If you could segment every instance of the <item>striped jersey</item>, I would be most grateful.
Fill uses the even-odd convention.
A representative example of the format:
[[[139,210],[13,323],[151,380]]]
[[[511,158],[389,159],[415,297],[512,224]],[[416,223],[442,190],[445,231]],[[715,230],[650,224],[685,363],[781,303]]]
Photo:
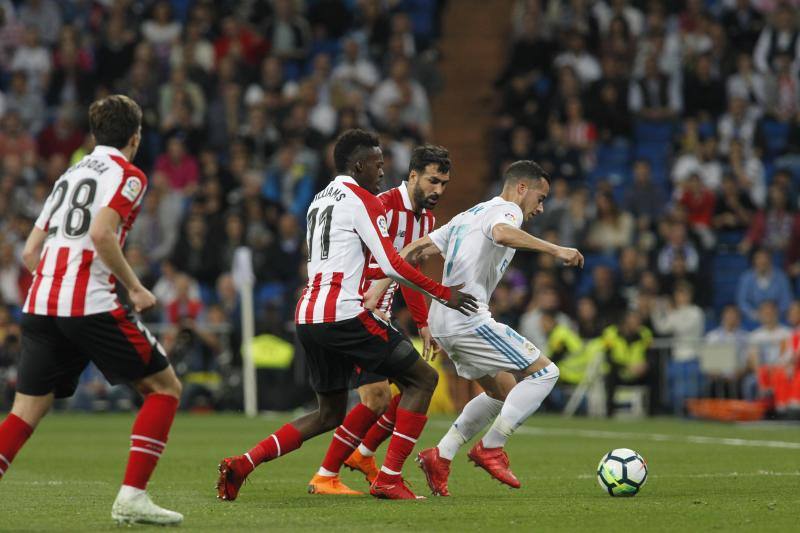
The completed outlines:
[[[48,233],[23,310],[30,314],[66,317],[88,315],[111,311],[119,307],[115,291],[115,280],[108,266],[98,257],[89,233],[91,222],[102,207],[109,207],[117,211],[122,221],[117,232],[122,245],[140,209],[147,182],[145,175],[116,148],[100,145],[64,173],[56,182],[35,223],[36,227]]]
[[[437,299],[449,300],[450,290],[425,276],[402,259],[390,238],[386,213],[380,200],[361,186],[350,176],[339,175],[315,196],[307,211],[307,224],[308,282],[297,304],[295,318],[297,324],[336,322],[353,318],[364,312],[362,289],[367,273],[369,254],[388,277],[405,285],[418,287]]]
[[[407,182],[403,181],[400,186],[381,193],[378,197],[385,208],[389,235],[393,242],[395,248],[398,252],[414,241],[427,235],[433,228],[435,224],[435,217],[431,211],[423,208],[419,216],[413,211],[411,200],[408,193]],[[419,292],[406,287],[402,287],[403,297],[418,328],[427,327],[427,307],[424,296]],[[377,304],[377,309],[390,316],[394,295],[399,287],[398,283],[393,281],[389,286]],[[361,292],[366,293],[373,280],[366,280]],[[370,267],[377,267],[373,259],[370,263]]]

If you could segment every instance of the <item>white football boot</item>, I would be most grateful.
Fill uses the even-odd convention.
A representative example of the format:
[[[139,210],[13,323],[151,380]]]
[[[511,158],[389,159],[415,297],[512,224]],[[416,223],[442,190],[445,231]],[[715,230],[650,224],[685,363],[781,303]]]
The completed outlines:
[[[130,524],[135,523],[165,525],[177,525],[183,521],[183,514],[165,509],[154,504],[146,492],[132,487],[122,486],[112,508],[111,515],[113,520],[120,524]]]

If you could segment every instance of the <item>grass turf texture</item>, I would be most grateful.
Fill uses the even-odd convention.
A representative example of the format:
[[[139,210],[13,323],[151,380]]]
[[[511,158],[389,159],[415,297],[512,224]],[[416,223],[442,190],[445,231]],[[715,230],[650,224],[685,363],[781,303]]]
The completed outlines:
[[[237,415],[178,415],[167,450],[149,488],[155,502],[185,514],[184,529],[214,531],[263,531],[321,528],[325,530],[420,531],[528,529],[610,531],[795,530],[800,514],[800,432],[797,426],[736,426],[666,420],[630,421],[568,420],[536,415],[510,441],[508,449],[514,471],[522,481],[522,489],[515,491],[500,485],[465,460],[465,448],[454,461],[449,490],[455,496],[416,502],[377,501],[369,497],[328,497],[305,494],[306,484],[317,468],[330,437],[320,436],[290,455],[259,468],[244,487],[237,502],[220,502],[215,499],[216,464],[221,457],[242,452],[284,422],[284,417],[249,420]],[[0,483],[0,530],[119,531],[110,519],[110,508],[123,473],[132,416],[53,414],[44,421]],[[649,480],[640,494],[633,498],[611,498],[599,488],[594,473],[602,454],[615,447],[629,447],[641,453],[649,463]],[[434,445],[451,420],[433,417],[419,442],[423,446]],[[418,493],[428,493],[421,471],[409,461],[405,471]],[[362,476],[343,470],[343,480],[355,489],[367,489]],[[753,440],[772,442],[753,446]]]

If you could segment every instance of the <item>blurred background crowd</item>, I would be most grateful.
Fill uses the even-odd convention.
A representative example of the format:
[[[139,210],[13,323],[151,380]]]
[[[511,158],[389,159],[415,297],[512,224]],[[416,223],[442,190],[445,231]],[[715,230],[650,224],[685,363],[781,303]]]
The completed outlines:
[[[483,177],[494,184],[510,161],[533,158],[554,178],[545,213],[528,228],[537,235],[585,252],[584,270],[563,269],[546,255],[518,254],[492,301],[494,315],[530,339],[562,367],[562,381],[550,407],[563,408],[572,390],[595,374],[600,377],[578,409],[611,414],[627,392],[629,405],[650,413],[685,413],[687,399],[710,395],[768,401],[766,407],[784,416],[800,406],[800,212],[800,0],[515,0],[511,13],[491,13],[509,21],[508,50],[494,85],[485,89],[493,111],[492,127],[484,133],[491,159],[491,176],[474,176],[475,184],[454,178],[453,187],[481,187]],[[194,408],[236,408],[241,404],[240,303],[231,269],[235,249],[247,245],[254,255],[257,336],[254,346],[263,408],[291,408],[309,399],[302,359],[294,344],[292,319],[298,288],[305,284],[305,211],[313,195],[333,176],[332,145],[339,132],[357,126],[379,131],[386,161],[386,189],[405,178],[412,146],[437,139],[430,101],[446,82],[439,71],[444,0],[64,0],[0,1],[0,408],[12,392],[20,340],[17,320],[31,278],[18,261],[24,239],[58,175],[92,148],[85,123],[88,103],[116,91],[133,97],[144,110],[143,143],[135,162],[149,176],[150,187],[126,248],[128,260],[161,304],[143,318],[160,337],[187,386],[184,405]],[[71,405],[79,409],[126,407],[128,391],[110,388],[92,367]],[[450,390],[456,408],[475,392],[451,376]],[[413,325],[399,300],[394,316],[413,335]]]

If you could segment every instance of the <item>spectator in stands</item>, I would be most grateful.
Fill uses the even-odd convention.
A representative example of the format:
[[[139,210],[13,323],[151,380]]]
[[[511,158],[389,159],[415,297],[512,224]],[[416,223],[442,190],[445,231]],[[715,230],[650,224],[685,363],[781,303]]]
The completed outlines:
[[[744,191],[749,195],[750,199],[755,206],[763,207],[766,202],[767,190],[765,180],[765,173],[764,166],[760,159],[751,154],[746,154],[742,143],[737,140],[731,142],[728,160],[726,167],[728,172],[732,174],[736,179],[739,189]]]
[[[592,339],[600,336],[603,328],[594,300],[588,297],[580,297],[576,304],[576,320],[577,332],[582,339]]]
[[[721,190],[716,200],[712,225],[716,231],[733,231],[742,232],[749,227],[756,210],[755,206],[746,192],[738,187],[737,179],[731,175],[727,175],[723,178]]]
[[[61,12],[57,4],[54,0],[27,0],[21,7],[18,13],[18,18],[25,26],[35,28],[45,44],[53,46],[57,41],[62,24],[62,19]]]
[[[586,367],[590,361],[591,354],[586,352],[583,341],[579,336],[570,326],[558,322],[555,312],[547,311],[541,317],[542,330],[546,337],[547,341],[542,350],[544,354],[559,366],[560,374],[559,382],[561,386],[552,399],[552,404],[558,409],[562,408],[566,401],[564,394],[559,390],[565,385],[577,385],[584,377]]]
[[[218,248],[209,238],[209,232],[206,222],[201,215],[191,215],[185,223],[184,230],[174,249],[171,261],[179,270],[188,274],[202,284],[212,286],[220,272]]]
[[[684,413],[685,400],[699,397],[702,389],[702,379],[699,360],[699,341],[704,331],[704,316],[702,310],[693,303],[693,287],[685,282],[678,282],[675,287],[669,308],[658,305],[652,310],[651,321],[656,332],[662,335],[669,335],[672,340],[671,360],[668,366],[668,377],[672,394],[672,403],[675,414]]]
[[[545,140],[537,146],[536,159],[549,174],[561,176],[570,181],[578,181],[583,175],[583,170],[580,152],[572,147],[567,141],[565,127],[557,120],[553,118],[548,121],[548,134]]]
[[[264,57],[269,46],[265,39],[256,33],[232,14],[222,19],[220,26],[221,32],[214,42],[215,56],[217,63],[228,56],[242,61],[251,67],[257,66]]]
[[[774,66],[773,72],[766,75],[765,84],[765,97],[766,103],[765,107],[768,114],[776,120],[787,122],[800,110],[800,79],[798,75],[796,63],[792,63],[792,58],[790,54],[782,52],[777,54],[773,62]]]
[[[203,34],[201,25],[196,21],[189,21],[186,26],[183,39],[172,45],[169,59],[171,68],[184,67],[189,73],[190,77],[195,76],[201,78],[211,74],[214,67],[214,47]]]
[[[355,90],[360,91],[365,95],[371,92],[379,81],[379,72],[369,58],[362,54],[358,41],[353,38],[347,38],[343,44],[343,54],[338,65],[333,70],[331,78],[333,84],[339,91],[348,91]]]
[[[648,369],[646,353],[652,340],[652,332],[647,328],[643,326],[640,314],[636,311],[628,310],[616,323],[605,328],[602,333],[602,347],[605,358],[609,366],[609,370],[605,376],[606,400],[606,415],[612,417],[616,408],[615,397],[617,388],[622,385],[642,385],[646,384]]]
[[[760,305],[758,311],[759,327],[751,332],[749,339],[750,345],[748,356],[748,373],[744,381],[745,397],[749,399],[755,399],[754,393],[763,398],[772,398],[774,408],[779,412],[785,412],[789,395],[787,390],[788,386],[785,371],[784,351],[786,340],[791,336],[791,330],[781,323],[779,307],[774,300],[765,300]]]
[[[740,393],[740,380],[744,376],[747,365],[747,358],[748,334],[741,326],[741,315],[738,308],[732,303],[724,307],[721,313],[720,325],[706,334],[704,340],[708,344],[728,345],[736,354],[736,368],[734,372],[725,374],[709,375],[705,376],[709,379],[709,386],[712,396],[718,397],[737,398],[743,397]]]
[[[646,258],[640,255],[638,251],[632,247],[627,247],[622,249],[619,255],[619,271],[618,276],[620,292],[627,303],[627,308],[633,308],[637,299],[643,270],[647,265]]]
[[[13,244],[0,238],[0,304],[21,307],[27,292],[27,285],[29,285],[31,278],[26,269],[18,262]]]
[[[310,28],[307,21],[294,10],[295,3],[290,0],[275,0],[273,4],[274,12],[274,17],[265,29],[266,39],[270,46],[270,53],[284,61],[299,61],[306,58],[310,41]]]
[[[713,192],[706,187],[697,173],[692,173],[685,183],[679,198],[679,202],[686,210],[688,214],[688,219],[693,231],[704,235],[703,241],[711,240],[713,243],[713,233],[711,232],[712,218],[714,213],[716,198]]]
[[[199,318],[203,310],[203,305],[200,299],[192,295],[193,280],[188,276],[184,274],[177,274],[174,280],[174,297],[169,301],[165,302],[165,318],[168,323],[173,324],[177,324],[187,319],[195,321]]]
[[[735,95],[729,103],[728,111],[720,117],[716,127],[719,137],[719,150],[721,154],[727,155],[734,139],[739,140],[742,144],[745,154],[750,155],[757,142],[757,117],[750,108],[747,99]]]
[[[762,14],[754,8],[750,0],[735,0],[732,5],[727,5],[722,16],[722,22],[725,28],[726,33],[731,43],[735,49],[749,55],[755,44],[763,27],[764,23]]]
[[[639,231],[649,228],[655,219],[661,215],[666,205],[666,200],[663,188],[659,185],[653,182],[651,166],[647,160],[640,159],[633,163],[633,182],[631,187],[626,189],[624,208],[635,217],[636,226]]]
[[[597,209],[595,219],[591,221],[586,243],[587,247],[591,250],[604,253],[613,253],[632,244],[635,227],[633,218],[629,213],[620,210],[614,200],[612,195],[607,193],[597,194],[596,201]]]
[[[46,108],[41,94],[37,92],[28,90],[28,79],[26,74],[22,71],[12,71],[9,91],[5,95],[5,110],[18,113],[24,129],[35,135],[40,132],[44,124]]]
[[[686,74],[683,89],[683,112],[689,116],[694,116],[703,121],[715,120],[725,110],[724,83],[713,72],[712,59],[709,54],[703,54],[696,59],[694,71]]]
[[[567,38],[567,48],[555,57],[554,66],[558,68],[564,66],[568,66],[572,67],[580,80],[582,84],[588,84],[595,81],[601,77],[602,72],[599,64],[597,60],[588,50],[586,44],[586,36],[578,31],[572,31]]]
[[[181,23],[173,19],[172,11],[170,2],[162,0],[155,3],[152,7],[151,17],[144,21],[141,27],[143,37],[152,44],[159,59],[163,62],[169,58],[171,52],[171,48],[178,39],[181,34],[182,28]]]
[[[28,132],[23,129],[19,114],[15,111],[8,111],[2,119],[2,128],[0,131],[0,160],[4,159],[10,154],[19,154],[22,158],[23,166],[31,168],[35,166],[37,153],[36,144],[33,138]]]
[[[772,258],[768,250],[761,248],[753,253],[752,267],[740,277],[737,289],[737,304],[744,317],[751,321],[759,320],[759,310],[763,303],[768,302],[776,306],[779,313],[776,320],[788,310],[792,297],[792,291],[786,274],[773,266]]]
[[[765,75],[755,70],[751,55],[746,52],[740,52],[737,57],[737,71],[727,79],[727,96],[729,100],[735,97],[744,98],[748,101],[751,109],[760,115],[766,110],[768,105],[767,94],[767,85]]]
[[[626,302],[621,294],[612,269],[606,265],[597,265],[592,272],[592,284],[591,289],[588,295],[593,301],[600,317],[601,322],[604,327],[617,321],[626,308]]]
[[[584,116],[583,107],[579,98],[569,98],[566,102],[565,106],[564,123],[564,132],[568,146],[587,154],[597,139],[597,130],[594,124],[588,121]]]
[[[83,130],[79,129],[76,114],[76,109],[71,106],[66,106],[59,109],[55,121],[43,130],[38,137],[38,154],[43,158],[48,159],[57,154],[63,156],[64,160],[69,161],[73,153],[83,145],[86,134]]]
[[[179,192],[186,196],[193,194],[197,187],[199,176],[199,167],[196,158],[186,150],[185,139],[179,134],[167,139],[167,151],[160,155],[156,161],[155,170],[165,175],[172,190]]]
[[[718,144],[715,136],[708,136],[694,146],[694,150],[682,154],[674,163],[671,176],[674,186],[679,190],[690,176],[695,173],[699,175],[706,188],[715,192],[719,190],[723,173],[723,167],[719,159],[717,150]]]
[[[644,62],[644,70],[642,76],[631,80],[628,95],[628,103],[631,113],[645,120],[667,120],[676,117],[683,110],[683,97],[679,80],[676,76],[670,76],[660,71],[656,56],[650,55]]]
[[[773,252],[786,253],[800,238],[800,216],[789,203],[789,199],[784,188],[777,183],[773,183],[768,192],[769,195],[766,208],[758,211],[752,219],[748,232],[740,246],[740,252],[746,253],[755,247],[763,247]]]
[[[795,11],[789,5],[781,4],[771,18],[760,34],[753,53],[755,65],[763,74],[775,70],[774,60],[781,53],[789,54],[794,63],[800,58],[800,39],[798,35]]]
[[[667,274],[671,269],[675,257],[678,253],[684,258],[687,272],[696,272],[699,267],[699,255],[696,248],[687,238],[686,227],[682,222],[669,222],[667,226],[666,242],[658,254],[657,261],[658,272],[661,274]]]
[[[52,67],[50,51],[46,47],[41,44],[38,30],[32,27],[27,27],[24,36],[23,44],[16,49],[11,64],[12,71],[22,71],[27,74],[29,90],[37,93],[43,95],[47,85]]]
[[[501,75],[496,82],[496,86],[503,86],[514,77],[519,76],[527,77],[530,81],[534,82],[550,72],[555,49],[551,40],[545,35],[543,30],[546,25],[536,14],[528,13],[521,19],[521,32],[514,40],[508,61]]]
[[[538,346],[544,346],[546,343],[546,335],[542,328],[542,317],[545,312],[553,312],[557,322],[565,324],[569,324],[570,320],[568,316],[559,310],[559,297],[557,291],[551,286],[533,293],[533,298],[526,312],[520,317],[519,324],[519,330],[522,335],[533,343]]]
[[[403,121],[406,125],[417,129],[423,138],[429,138],[431,133],[430,114],[428,99],[421,85],[410,77],[410,65],[407,59],[396,59],[391,68],[391,77],[380,83],[376,88],[371,97],[369,107],[371,114],[379,121],[383,120],[387,109],[389,105],[399,103],[402,110]]]

